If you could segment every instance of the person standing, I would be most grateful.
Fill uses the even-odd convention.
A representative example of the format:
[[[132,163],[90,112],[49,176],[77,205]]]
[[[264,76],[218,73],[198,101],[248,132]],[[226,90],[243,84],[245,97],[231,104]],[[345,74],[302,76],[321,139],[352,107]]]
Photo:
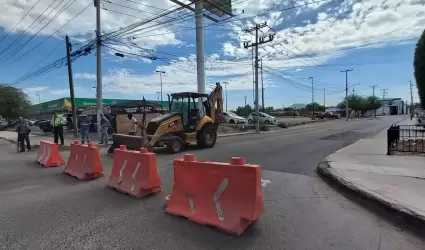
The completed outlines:
[[[101,142],[100,140],[99,144],[108,144],[108,130],[111,126],[110,122],[109,121],[102,112],[100,115],[101,121],[100,120],[101,132]]]
[[[79,124],[78,126],[81,137],[81,143],[84,144],[87,139],[87,143],[90,143],[89,132],[89,130],[91,122],[87,115],[85,113],[81,113],[78,120]]]
[[[54,112],[53,115],[51,123],[53,127],[54,137],[54,143],[58,144],[58,139],[59,137],[61,142],[60,146],[63,146],[64,144],[63,126],[66,122],[65,118],[64,117],[57,114],[57,112]]]
[[[132,114],[128,114],[128,118],[130,121],[129,131],[128,134],[131,135],[135,135],[137,130],[137,123],[138,125],[137,119],[132,116]]]
[[[28,152],[29,151],[31,150],[29,135],[31,132],[30,126],[28,122],[21,117],[19,117],[17,125],[16,130],[18,134],[18,140],[20,143],[20,152],[25,152],[25,143],[23,142],[26,142]]]

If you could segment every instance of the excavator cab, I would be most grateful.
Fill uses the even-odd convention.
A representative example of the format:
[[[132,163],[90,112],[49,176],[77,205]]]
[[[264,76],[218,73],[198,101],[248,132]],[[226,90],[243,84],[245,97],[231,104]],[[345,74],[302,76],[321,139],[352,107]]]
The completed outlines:
[[[125,145],[130,149],[137,150],[136,146],[142,146],[146,147],[150,150],[155,147],[162,147],[167,146],[169,153],[176,153],[181,151],[187,144],[196,144],[200,148],[213,148],[216,142],[218,126],[222,120],[222,88],[218,82],[215,88],[210,94],[204,94],[189,92],[174,93],[169,96],[169,113],[157,117],[149,121],[144,129],[143,136],[139,137],[124,135],[113,135],[114,143],[108,152],[113,152],[113,149],[119,147],[120,143]]]

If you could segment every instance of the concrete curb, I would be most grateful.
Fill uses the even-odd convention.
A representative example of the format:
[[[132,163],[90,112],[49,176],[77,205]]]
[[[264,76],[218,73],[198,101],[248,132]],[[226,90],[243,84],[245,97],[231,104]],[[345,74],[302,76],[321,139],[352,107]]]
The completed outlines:
[[[65,145],[58,148],[60,149],[58,150],[62,151],[66,151],[70,149],[70,145]],[[16,145],[17,141],[15,140],[7,139],[9,138],[0,137],[0,139],[2,139],[8,142],[12,143]],[[33,149],[37,149],[41,146],[38,144],[31,144],[31,148]]]
[[[365,188],[346,178],[342,175],[333,170],[331,166],[331,162],[327,161],[323,161],[318,164],[317,168],[317,172],[323,179],[328,180],[342,188],[353,193],[357,196],[371,202],[387,212],[390,212],[392,219],[394,219],[393,215],[397,216],[406,223],[416,229],[423,230],[425,229],[425,216],[419,214],[412,210],[408,207],[396,201]]]

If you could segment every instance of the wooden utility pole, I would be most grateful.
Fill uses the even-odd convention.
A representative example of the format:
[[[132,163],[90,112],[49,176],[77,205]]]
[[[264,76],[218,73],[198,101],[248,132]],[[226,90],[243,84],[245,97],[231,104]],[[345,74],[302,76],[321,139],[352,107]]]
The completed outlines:
[[[373,94],[374,102],[376,102],[375,93],[375,87],[376,89],[377,85],[371,85],[373,86],[368,86],[371,87],[373,90]],[[374,113],[375,119],[376,117],[376,110],[375,108]]]
[[[385,109],[384,110],[385,106],[385,97],[387,93],[387,90],[389,89],[381,89],[383,97],[382,102],[383,100],[382,107],[382,115],[384,115]]]
[[[350,120],[349,119],[348,101],[348,72],[353,71],[353,69],[345,69],[347,70],[343,70],[340,72],[345,72],[346,78],[346,89],[345,87],[346,95],[346,103],[345,107],[346,111],[346,121]]]
[[[243,30],[246,32],[250,33],[254,32],[255,38],[255,42],[244,42],[244,48],[254,47],[255,49],[255,61],[254,59],[255,67],[255,103],[254,101],[255,107],[255,111],[258,116],[259,112],[259,94],[258,67],[259,69],[258,60],[258,46],[265,43],[271,42],[274,38],[274,34],[270,34],[267,36],[258,37],[259,30],[267,26],[267,22],[261,24],[257,24],[253,27]],[[259,119],[257,119],[256,126],[256,132],[259,133]]]
[[[69,82],[71,109],[72,107],[72,117],[73,127],[74,137],[78,137],[77,119],[77,115],[75,103],[74,87],[73,80],[72,66],[71,57],[71,52],[72,48],[69,37],[67,35],[66,37],[66,50],[67,60],[68,72]]]

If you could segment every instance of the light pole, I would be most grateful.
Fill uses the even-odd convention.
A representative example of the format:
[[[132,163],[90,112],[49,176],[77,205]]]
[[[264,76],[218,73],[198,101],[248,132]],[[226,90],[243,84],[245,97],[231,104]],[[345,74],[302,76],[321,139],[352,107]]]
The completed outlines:
[[[42,120],[42,112],[41,101],[40,94],[36,94],[37,97],[38,95],[38,102],[40,110],[39,109],[40,113],[40,120]]]
[[[228,111],[227,106],[227,100],[228,102],[227,93],[227,84],[230,84],[227,82],[223,82],[223,83],[225,87],[225,98],[226,112]]]
[[[311,79],[312,95],[312,119],[314,119],[314,82],[313,77],[309,77],[309,79]]]
[[[157,69],[156,73],[159,73],[160,77],[160,93],[161,99],[160,97],[161,101],[160,99],[161,103],[161,110],[163,109],[162,102],[163,101],[162,96],[163,89],[162,88],[162,74],[166,74],[165,73],[164,71],[158,71]]]
[[[245,116],[247,116],[247,107],[246,102],[247,96],[244,96],[245,100],[245,104],[244,109]]]
[[[371,87],[373,90],[373,103],[375,104],[376,101],[375,96],[375,88],[379,85],[373,85],[368,87]],[[376,109],[374,109],[374,115],[376,119]]]
[[[160,98],[160,94],[162,93],[157,91],[156,94],[157,92],[157,99],[159,102]]]
[[[347,70],[343,70],[340,72],[345,73],[346,79],[346,85],[345,89],[346,95],[346,103],[345,107],[346,111],[346,121],[350,120],[349,119],[348,102],[348,72],[353,71],[353,69],[345,69]]]

